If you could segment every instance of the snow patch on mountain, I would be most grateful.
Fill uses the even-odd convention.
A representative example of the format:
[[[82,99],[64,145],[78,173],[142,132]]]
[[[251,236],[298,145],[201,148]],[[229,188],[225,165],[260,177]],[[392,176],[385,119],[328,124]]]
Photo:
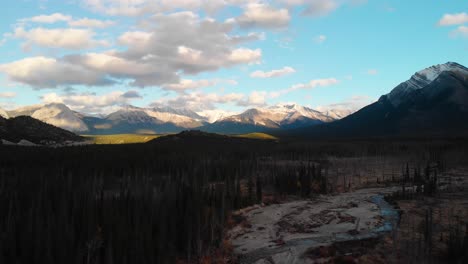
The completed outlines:
[[[468,68],[454,62],[447,62],[449,63],[435,65],[415,73],[408,81],[402,83],[395,88],[388,94],[386,96],[395,107],[399,105],[406,100],[408,95],[412,92],[416,90],[421,89],[425,87],[434,81],[441,73],[446,71],[461,72],[468,73]]]
[[[279,104],[277,105],[265,108],[257,108],[249,109],[240,114],[226,117],[218,121],[221,122],[231,122],[249,124],[257,125],[272,128],[278,128],[284,125],[289,125],[298,122],[308,121],[329,122],[336,120],[318,111],[302,106],[295,104]]]
[[[131,106],[126,106],[121,109],[115,112],[110,114],[106,119],[116,122],[120,122],[124,121],[130,124],[136,124],[143,123],[152,124],[150,123],[156,124],[171,123],[177,126],[185,128],[193,128],[201,126],[203,124],[201,122],[190,117],[177,114],[171,112],[167,109],[153,108],[154,109],[146,108],[142,108]]]
[[[166,106],[162,107],[154,107],[152,110],[156,112],[174,114],[179,116],[183,116],[191,118],[195,120],[202,121],[207,121],[206,118],[191,110],[183,108],[173,108],[169,106]]]
[[[8,120],[9,116],[8,113],[4,110],[1,108],[0,109],[0,117],[7,118]]]
[[[217,121],[233,115],[237,115],[239,113],[238,112],[222,110],[220,109],[215,109],[211,110],[206,110],[198,112],[196,113],[199,115],[203,117],[207,122],[212,123],[216,122]]]
[[[31,117],[63,129],[76,132],[84,132],[88,131],[87,125],[83,122],[79,116],[64,104],[53,103],[45,105],[36,110],[30,115]]]

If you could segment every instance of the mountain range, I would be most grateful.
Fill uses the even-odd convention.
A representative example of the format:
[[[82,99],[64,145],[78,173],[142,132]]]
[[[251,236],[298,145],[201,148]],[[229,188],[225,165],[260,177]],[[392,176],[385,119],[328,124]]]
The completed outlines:
[[[212,110],[198,113],[187,109],[178,109],[167,107],[142,108],[133,106],[123,106],[119,110],[104,117],[91,116],[73,111],[64,104],[53,103],[42,105],[28,106],[9,111],[1,110],[0,115],[12,118],[20,116],[29,116],[55,126],[80,134],[111,134],[134,133],[142,134],[163,133],[175,133],[190,129],[197,129],[210,132],[229,134],[260,132],[282,129],[296,128],[329,122],[338,119],[344,112],[334,111],[324,113],[305,107],[294,104],[284,104],[263,108],[255,108],[249,109],[240,114],[231,115],[227,112]]]
[[[80,134],[159,133],[174,133],[194,129],[212,133],[237,134],[256,132],[269,132],[280,136],[318,138],[405,136],[424,136],[465,135],[468,131],[468,69],[460,64],[449,62],[444,64],[435,65],[415,73],[410,79],[400,84],[377,101],[356,112],[338,110],[318,111],[295,104],[281,104],[269,107],[249,109],[239,114],[232,114],[215,110],[196,112],[186,109],[176,109],[169,107],[140,108],[133,106],[125,106],[104,117],[89,116],[72,110],[64,104],[49,104],[24,107],[10,111],[0,110],[2,122],[24,116],[28,116],[54,126]]]

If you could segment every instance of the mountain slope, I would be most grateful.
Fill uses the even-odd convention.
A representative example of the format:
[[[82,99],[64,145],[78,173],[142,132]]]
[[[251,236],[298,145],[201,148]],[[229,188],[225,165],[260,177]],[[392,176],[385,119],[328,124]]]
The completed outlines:
[[[22,140],[26,140],[38,144],[44,144],[46,145],[51,144],[82,141],[84,139],[70,132],[45,123],[36,119],[26,116],[20,116],[7,119],[0,117],[0,139],[1,139],[16,143]]]
[[[8,112],[11,117],[25,116],[29,116],[36,119],[57,127],[67,130],[80,133],[85,132],[89,130],[86,124],[81,120],[81,116],[77,113],[73,111],[64,104],[54,103],[50,104],[24,107]]]
[[[8,113],[4,110],[1,108],[0,109],[0,117],[2,117],[8,119],[9,117]]]
[[[205,131],[221,133],[229,133],[234,134],[256,132],[265,132],[282,128],[294,128],[301,127],[329,122],[334,120],[333,118],[315,110],[294,104],[282,104],[266,108],[257,108],[249,109],[240,114],[227,117],[213,123],[202,128],[201,129]]]
[[[383,96],[376,102],[341,120],[328,124],[294,130],[286,133],[291,136],[301,136],[310,138],[371,137],[406,136],[414,137],[425,136],[465,136],[468,131],[468,69],[456,63],[448,63],[434,66],[419,72],[412,76],[410,80],[399,85],[388,94]]]
[[[190,117],[175,113],[175,111],[169,112],[170,108],[165,109],[153,108],[155,109],[142,108],[131,106],[126,106],[104,118],[90,117],[84,117],[83,121],[87,124],[90,129],[90,134],[111,134],[134,133],[138,134],[151,133],[168,133],[179,132],[186,129],[199,127],[205,124],[204,122],[194,119]]]

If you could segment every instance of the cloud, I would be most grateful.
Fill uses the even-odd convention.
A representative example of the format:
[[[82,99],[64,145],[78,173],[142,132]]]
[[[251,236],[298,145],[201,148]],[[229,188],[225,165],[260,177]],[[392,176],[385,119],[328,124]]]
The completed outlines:
[[[59,13],[53,13],[55,14],[47,15],[42,15],[31,17],[32,18],[21,19],[20,22],[29,22],[38,23],[51,24],[59,22],[64,22],[71,21],[72,19],[72,17],[68,15],[66,15]]]
[[[12,98],[16,97],[17,94],[14,92],[0,92],[0,98]]]
[[[468,23],[468,14],[463,12],[463,13],[450,14],[446,14],[439,20],[438,25],[441,26],[459,25],[461,24]]]
[[[243,103],[245,99],[245,95],[240,93],[219,94],[213,93],[194,92],[187,94],[180,94],[174,98],[162,98],[158,100],[153,103],[155,105],[167,105],[176,108],[184,108],[189,109],[195,111],[201,111],[212,110],[216,109],[218,104],[224,104],[239,105]]]
[[[50,15],[40,15],[29,18],[19,19],[20,24],[29,23],[52,24],[60,22],[67,22],[70,27],[77,27],[98,28],[105,28],[114,25],[116,22],[109,20],[102,21],[104,20],[93,19],[87,18],[75,19],[74,20],[72,16],[59,13],[55,13]]]
[[[252,91],[250,95],[249,96],[247,103],[242,103],[241,101],[241,105],[252,106],[261,106],[266,105],[267,92],[263,91]]]
[[[327,37],[324,35],[319,35],[318,37],[317,35],[314,39],[314,42],[318,43],[319,44],[320,44],[326,41]]]
[[[103,13],[110,15],[137,16],[145,14],[154,13],[169,12],[177,10],[188,10],[195,11],[202,10],[208,13],[212,13],[228,5],[236,4],[240,4],[251,1],[247,0],[173,0],[163,0],[159,1],[149,0],[83,0],[86,7],[96,12]]]
[[[354,112],[370,104],[376,100],[366,95],[356,95],[349,98],[348,98],[341,102],[325,105],[316,107],[315,109],[322,112],[331,111],[331,110],[336,111],[339,113],[339,111],[343,111],[345,115],[351,113],[349,112]]]
[[[142,97],[139,93],[139,92],[132,90],[130,91],[128,91],[121,95],[121,97],[130,99],[133,98],[142,98]]]
[[[109,93],[101,95],[97,95],[94,93],[74,93],[70,94],[60,95],[56,93],[50,93],[46,94],[41,97],[43,103],[61,103],[65,104],[75,111],[98,114],[107,113],[114,111],[120,107],[120,106],[129,104],[133,100],[141,98],[138,92],[134,91],[129,91],[125,92],[121,91],[114,91]]]
[[[450,34],[450,36],[455,37],[459,36],[468,37],[468,26],[462,26],[464,25],[457,27],[457,29],[453,30]]]
[[[209,80],[204,79],[200,80],[196,80],[184,79],[177,83],[171,84],[167,84],[163,86],[162,85],[163,89],[175,91],[179,92],[183,92],[187,90],[193,90],[206,87],[212,87],[217,85],[222,84],[236,85],[238,83],[234,80],[215,79]]]
[[[2,65],[3,70],[12,80],[28,84],[37,88],[45,88],[48,84],[51,88],[69,85],[99,85],[120,82],[124,82],[135,87],[150,87],[161,86],[180,82],[180,76],[188,74],[192,75],[232,67],[238,65],[260,63],[262,56],[262,50],[242,47],[242,44],[259,39],[261,34],[234,35],[235,29],[233,24],[202,18],[191,12],[179,12],[166,15],[158,14],[153,16],[140,25],[141,30],[125,32],[118,37],[119,49],[96,53],[71,54],[61,58],[51,58],[37,57],[21,60],[8,64]],[[34,43],[43,46],[64,47],[76,49],[94,45],[93,31],[86,29],[39,29],[28,30],[19,29],[16,36],[25,38],[27,43]],[[7,68],[12,65],[17,69],[27,69],[27,71],[18,72]],[[69,76],[59,76],[65,73]],[[38,68],[45,66],[50,68]]]
[[[253,3],[245,6],[244,13],[240,16],[235,19],[239,26],[243,28],[268,28],[272,29],[285,28],[288,26],[291,19],[288,9],[284,8],[276,9],[266,4],[258,3]]]
[[[343,5],[347,4],[353,6],[355,6],[367,3],[367,0],[280,0],[278,1],[291,7],[295,7],[300,6],[302,10],[302,15],[306,16],[315,17],[320,17],[325,16],[330,14],[336,10]]]
[[[315,17],[328,15],[339,7],[339,5],[336,1],[332,0],[313,0],[308,3],[306,8],[303,12],[304,15],[311,16]]]
[[[369,69],[368,71],[367,69],[367,74],[370,75],[377,75],[378,74],[378,70],[376,69]]]
[[[37,28],[26,30],[22,27],[17,27],[13,33],[13,37],[25,40],[23,47],[28,50],[31,46],[35,45],[47,48],[61,48],[65,49],[78,50],[96,47],[99,46],[106,46],[110,44],[107,41],[94,39],[95,34],[93,31],[86,29],[75,29],[67,28],[55,29]]]
[[[7,74],[10,80],[29,85],[36,88],[52,88],[65,85],[73,85],[77,84],[90,85],[110,85],[112,82],[100,74],[66,62],[52,58],[44,57],[32,57],[5,64],[0,64],[0,72]]]
[[[327,15],[339,8],[340,4],[337,1],[333,0],[279,0],[289,6],[305,6],[305,7],[302,12],[303,15],[314,17],[318,17]]]
[[[294,68],[290,67],[283,67],[282,69],[274,70],[268,72],[260,71],[251,72],[250,77],[255,78],[268,78],[279,77],[294,73],[296,72]]]
[[[104,20],[106,21],[101,20],[85,18],[81,18],[83,19],[73,20],[68,22],[68,25],[72,27],[77,27],[96,28],[106,28],[111,26],[115,24],[115,22],[110,20]]]
[[[307,83],[302,83],[296,84],[286,89],[281,90],[274,92],[272,92],[268,95],[272,98],[276,98],[282,95],[284,95],[298,90],[307,89],[312,89],[318,87],[325,87],[338,84],[339,82],[340,81],[334,78],[329,78],[327,79],[320,79],[312,80]]]

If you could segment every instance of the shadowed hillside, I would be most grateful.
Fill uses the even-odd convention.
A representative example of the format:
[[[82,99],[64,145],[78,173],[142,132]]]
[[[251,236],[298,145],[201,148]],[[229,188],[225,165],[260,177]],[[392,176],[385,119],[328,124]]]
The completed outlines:
[[[7,119],[0,117],[0,138],[8,141],[16,143],[24,139],[25,140],[38,144],[61,143],[69,141],[84,141],[82,137],[78,136],[71,132],[56,127],[27,116],[20,116],[15,118]]]

